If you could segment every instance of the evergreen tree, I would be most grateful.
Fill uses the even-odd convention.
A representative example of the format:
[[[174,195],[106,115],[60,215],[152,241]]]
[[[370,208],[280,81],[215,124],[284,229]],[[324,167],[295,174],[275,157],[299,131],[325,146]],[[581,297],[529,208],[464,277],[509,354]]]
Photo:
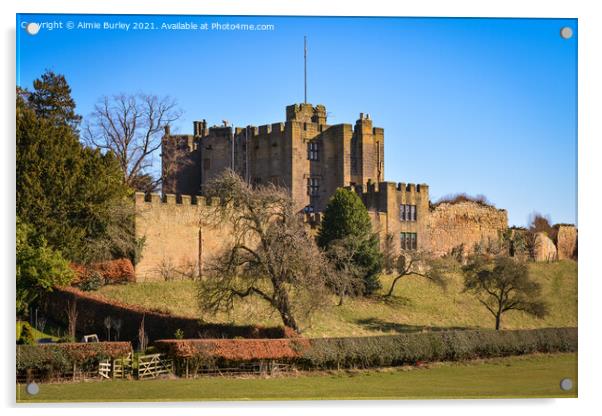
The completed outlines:
[[[29,105],[35,112],[38,117],[46,119],[56,125],[65,125],[71,127],[76,133],[78,125],[81,121],[81,116],[75,112],[76,103],[71,96],[71,89],[63,75],[54,73],[53,71],[47,70],[41,77],[33,82],[34,90],[30,93],[26,93],[27,100]]]
[[[378,277],[382,269],[383,259],[380,250],[378,236],[373,231],[368,211],[357,194],[350,190],[339,188],[330,199],[324,212],[322,221],[317,238],[318,245],[323,249],[327,250],[334,241],[354,239],[354,248],[353,261],[366,272],[363,278],[364,284],[364,294],[371,294],[382,287]]]
[[[43,78],[33,83],[39,87],[31,94],[21,89],[17,90],[16,153],[17,196],[16,201],[17,214],[43,236],[51,247],[61,251],[68,259],[78,262],[87,262],[101,260],[126,253],[133,258],[136,244],[133,235],[133,209],[130,198],[131,191],[125,186],[119,165],[112,153],[105,154],[82,146],[73,127],[80,117],[74,114],[75,105],[68,93],[70,89],[62,76],[44,74]],[[50,85],[47,90],[42,93],[42,85]],[[53,97],[51,91],[55,91],[60,97]]]

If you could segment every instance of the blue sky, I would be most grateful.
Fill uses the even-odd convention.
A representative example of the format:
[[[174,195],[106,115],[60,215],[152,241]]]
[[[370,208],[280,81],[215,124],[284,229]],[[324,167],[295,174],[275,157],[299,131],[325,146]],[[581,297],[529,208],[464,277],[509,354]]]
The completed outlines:
[[[27,35],[23,29],[17,29],[17,84],[27,88],[47,68],[66,75],[80,112],[85,118],[102,95],[143,92],[175,97],[184,113],[174,130],[184,133],[192,131],[192,120],[205,119],[212,125],[226,119],[237,125],[258,125],[285,120],[284,106],[303,101],[303,36],[308,35],[308,103],[327,105],[330,124],[354,123],[360,112],[369,113],[376,126],[385,128],[385,177],[388,181],[429,183],[432,200],[451,193],[483,194],[500,208],[508,209],[510,224],[524,225],[533,210],[550,215],[554,222],[576,223],[577,161],[577,19],[486,19],[270,17],[46,15],[18,15],[17,28],[24,22],[62,22],[63,29],[43,29],[35,36]],[[222,30],[161,30],[161,24],[178,22],[215,23],[274,24],[274,31]],[[130,23],[129,30],[67,29],[67,22]],[[154,23],[156,30],[133,30],[133,22]],[[573,28],[574,36],[566,41],[558,34],[565,25]]]

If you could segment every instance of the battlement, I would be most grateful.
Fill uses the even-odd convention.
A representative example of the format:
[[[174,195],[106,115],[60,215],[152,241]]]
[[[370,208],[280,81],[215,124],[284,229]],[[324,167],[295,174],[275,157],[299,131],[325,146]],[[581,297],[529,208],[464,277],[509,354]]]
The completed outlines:
[[[190,206],[216,206],[221,203],[220,199],[215,197],[207,198],[203,196],[197,195],[162,194],[156,193],[150,193],[146,194],[142,192],[135,192],[135,205],[138,206],[150,205],[159,207],[171,205]]]
[[[323,105],[318,105],[314,106],[311,104],[303,103],[301,104],[294,104],[286,107],[286,121],[311,122],[321,124],[326,124],[327,116],[326,107]]]
[[[369,180],[367,184],[363,185],[355,185],[353,188],[354,191],[360,195],[365,194],[370,194],[379,193],[386,189],[391,191],[411,193],[424,193],[428,194],[429,188],[427,184],[402,183],[388,182],[384,182],[376,183]]]

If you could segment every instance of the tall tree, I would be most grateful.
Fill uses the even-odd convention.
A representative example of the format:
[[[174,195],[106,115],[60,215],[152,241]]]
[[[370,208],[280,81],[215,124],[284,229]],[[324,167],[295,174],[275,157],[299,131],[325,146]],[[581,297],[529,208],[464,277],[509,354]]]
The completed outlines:
[[[85,126],[83,135],[86,143],[91,146],[114,153],[119,163],[126,184],[133,188],[143,184],[142,190],[147,189],[149,185],[144,182],[140,182],[140,178],[151,173],[156,160],[156,155],[161,146],[165,128],[173,123],[181,116],[181,112],[177,107],[176,101],[166,97],[161,98],[154,95],[144,94],[128,95],[122,94],[109,97],[103,97],[96,106],[91,116],[91,121]],[[160,182],[161,178],[156,178],[151,188],[155,187]]]
[[[125,218],[114,216],[115,207],[122,207],[121,212],[133,214],[128,188],[124,185],[117,160],[111,153],[103,154],[99,151],[85,148],[81,145],[68,117],[59,123],[60,114],[70,114],[65,110],[52,110],[49,104],[41,107],[33,104],[24,91],[20,90],[17,95],[16,146],[16,204],[17,214],[47,240],[49,246],[62,252],[64,256],[73,261],[84,262],[99,260],[91,250],[98,241],[107,239],[110,226],[121,227],[126,223]],[[64,98],[55,100],[45,94],[46,102],[68,103],[70,100]],[[48,118],[40,114],[48,114]]]
[[[308,316],[323,304],[328,275],[326,267],[327,263],[314,241],[308,234],[297,211],[294,202],[286,190],[270,184],[253,188],[232,171],[227,171],[209,184],[207,194],[221,199],[223,203],[206,207],[202,216],[203,225],[223,227],[232,227],[229,236],[232,240],[223,251],[210,261],[199,284],[198,297],[200,309],[204,312],[232,311],[236,301],[250,297],[254,297],[264,302],[280,315],[283,324],[297,331],[301,330],[299,317]]]
[[[71,96],[71,89],[64,76],[48,70],[39,78],[33,81],[34,90],[30,93],[23,91],[30,107],[34,110],[37,116],[45,119],[56,125],[66,125],[72,128],[76,132],[82,117],[75,112],[76,105],[74,100]]]
[[[500,330],[503,313],[513,310],[519,310],[537,317],[544,317],[547,313],[546,304],[539,299],[541,293],[540,284],[530,279],[527,264],[516,259],[504,256],[493,257],[482,255],[477,255],[472,257],[462,269],[465,278],[464,291],[473,293],[479,301],[495,318],[495,329]]]
[[[379,245],[378,235],[373,232],[370,218],[366,208],[357,194],[350,190],[339,188],[330,199],[324,211],[321,225],[317,237],[318,247],[327,250],[333,241],[352,238],[357,241],[352,245],[356,251],[352,259],[357,265],[365,270],[364,278],[364,294],[371,294],[382,287],[378,278],[383,266],[383,260]]]

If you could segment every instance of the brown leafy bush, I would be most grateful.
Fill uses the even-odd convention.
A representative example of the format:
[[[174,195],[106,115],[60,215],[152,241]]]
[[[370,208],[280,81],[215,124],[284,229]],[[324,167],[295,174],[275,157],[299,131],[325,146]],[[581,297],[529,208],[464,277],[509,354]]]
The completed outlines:
[[[184,340],[173,339],[155,341],[155,346],[160,350],[167,353],[171,356],[179,358],[208,357],[224,360],[241,362],[246,361],[269,360],[289,360],[301,357],[303,349],[309,347],[309,340],[305,339],[192,339]]]
[[[98,263],[94,263],[88,266],[77,264],[71,264],[71,268],[75,271],[76,277],[72,283],[74,285],[80,285],[90,277],[97,273],[101,276],[105,284],[111,284],[135,282],[135,273],[133,265],[129,259],[118,259]]]

